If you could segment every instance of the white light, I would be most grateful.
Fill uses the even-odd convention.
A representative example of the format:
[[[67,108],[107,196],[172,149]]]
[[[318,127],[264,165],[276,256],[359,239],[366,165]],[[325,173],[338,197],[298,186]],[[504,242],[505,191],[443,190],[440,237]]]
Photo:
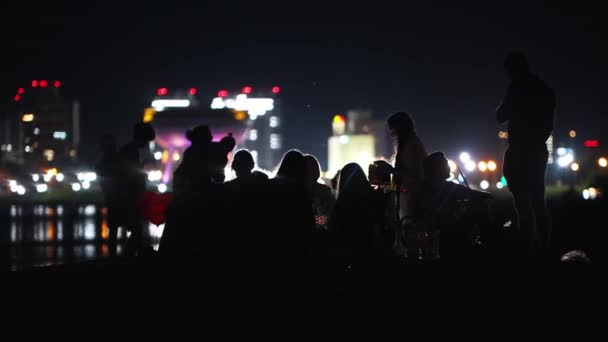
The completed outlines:
[[[251,129],[250,132],[249,136],[249,140],[254,141],[256,141],[258,137],[258,133],[256,129]]]
[[[154,182],[158,181],[162,179],[162,171],[158,170],[153,170],[148,172],[148,179],[150,182]]]
[[[598,165],[603,168],[606,168],[608,165],[608,159],[602,157],[598,159]]]
[[[590,194],[588,189],[584,189],[586,190],[583,190],[582,195],[585,200],[589,200],[590,198]]]
[[[223,98],[219,97],[217,97],[213,99],[211,105],[211,109],[224,109],[226,106],[224,101]]]
[[[496,187],[498,189],[503,189],[504,186],[502,182],[497,182]]]
[[[32,175],[32,179],[34,182],[38,182],[40,180],[40,176],[38,174],[34,174]]]
[[[279,126],[279,118],[275,116],[271,116],[269,122],[270,120],[269,125],[271,128],[275,128]]]
[[[58,182],[62,182],[64,179],[64,175],[62,173],[58,173],[55,177]]]
[[[557,162],[560,167],[566,167],[570,165],[574,160],[574,158],[572,154],[570,153],[567,154],[562,156],[558,158]]]
[[[273,149],[280,149],[281,147],[281,145],[280,136],[277,134],[274,133],[270,135],[270,148]]]
[[[465,163],[465,169],[470,172],[476,171],[475,170],[477,166],[475,162],[476,161],[470,160]]]
[[[25,152],[29,152],[27,153],[31,152],[31,147],[29,146],[25,146]]]
[[[577,163],[572,163],[570,166],[572,171],[576,172],[579,171],[580,167],[581,166]]]
[[[48,183],[49,182],[52,180],[53,175],[50,173],[48,173],[43,176],[44,181]]]
[[[471,160],[470,154],[466,152],[462,152],[461,154],[460,152],[459,158],[461,162],[466,164],[468,162]]]
[[[173,156],[173,160],[175,161],[179,161],[180,159],[180,154],[178,152],[174,152],[172,158]]]
[[[90,183],[91,182],[85,181],[83,182],[82,183],[82,188],[86,190],[90,188]]]
[[[343,135],[339,137],[339,140],[340,144],[348,144],[349,140],[350,140],[348,135]]]
[[[448,160],[448,164],[450,168],[450,172],[454,173],[455,171],[456,173],[457,167],[457,166],[455,162],[451,160]]]
[[[562,156],[566,155],[567,151],[567,149],[563,147],[561,147],[557,149],[557,154],[558,156]]]
[[[77,178],[79,181],[83,181],[85,176],[85,174],[83,173],[77,173]]]
[[[589,193],[589,199],[594,200],[597,198],[598,194],[598,192],[596,188],[591,187],[588,189]]]
[[[10,186],[17,186],[17,182],[14,180],[10,180],[8,181],[9,185]]]
[[[97,178],[97,174],[94,172],[88,172],[84,174],[83,180],[87,182],[92,182],[96,180]]]
[[[37,127],[35,128],[33,133],[35,134],[33,135],[39,135],[40,131],[41,130]]]
[[[252,118],[266,114],[266,112],[274,109],[274,99],[270,98],[250,98],[245,94],[239,94],[233,99],[213,98],[211,105],[211,109],[219,109],[228,108],[240,111],[247,111]]]
[[[258,163],[258,152],[255,150],[251,150],[250,152],[254,161],[254,164],[257,165]]]
[[[153,107],[158,111],[162,111],[166,108],[185,108],[190,106],[190,100],[186,99],[160,99],[152,101],[152,107]]]
[[[158,151],[154,153],[154,156],[155,160],[161,160],[162,158],[162,152],[160,151]]]
[[[460,184],[460,182],[456,179],[455,179],[451,181],[455,184]]]
[[[81,187],[80,183],[73,183],[72,186],[72,190],[76,192],[80,191],[81,189]]]
[[[86,216],[90,216],[95,215],[96,210],[94,205],[86,205],[84,209],[84,213]]]
[[[46,192],[48,190],[48,186],[45,184],[37,184],[36,187],[37,192],[42,193],[42,192]]]
[[[486,190],[489,188],[489,182],[485,180],[483,180],[480,184],[481,189]]]
[[[160,193],[165,193],[167,190],[167,185],[163,183],[159,184],[158,184],[157,188]]]
[[[64,131],[55,131],[53,134],[53,138],[57,140],[65,140],[67,137],[67,133]]]
[[[17,193],[20,195],[24,195],[26,192],[25,188],[23,187],[25,186],[20,185],[18,186],[17,187]]]

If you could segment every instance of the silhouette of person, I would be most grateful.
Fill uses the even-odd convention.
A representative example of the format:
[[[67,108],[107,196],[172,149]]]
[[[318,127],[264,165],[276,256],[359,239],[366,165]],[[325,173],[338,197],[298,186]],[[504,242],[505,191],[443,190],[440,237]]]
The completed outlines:
[[[411,205],[410,192],[422,182],[423,176],[423,170],[422,165],[424,159],[427,155],[425,147],[421,140],[416,133],[414,123],[410,115],[405,112],[398,112],[389,117],[387,122],[390,133],[395,142],[396,152],[394,168],[397,188],[400,190],[399,195],[400,218],[408,216],[411,209]]]
[[[320,166],[318,160],[313,155],[304,155],[306,166],[306,185],[312,197],[313,203],[313,210],[315,214],[315,222],[317,227],[323,230],[327,230],[327,222],[333,208],[335,201],[335,197],[333,196],[331,188],[318,182],[320,175]]]
[[[457,257],[464,256],[472,246],[478,232],[474,228],[475,224],[486,225],[488,220],[488,201],[492,198],[490,193],[474,190],[447,180],[450,176],[450,167],[448,161],[443,152],[434,152],[425,158],[423,163],[424,181],[414,193],[413,218],[420,225],[424,225],[429,232],[440,231],[441,235],[439,249],[441,257]]]
[[[341,168],[337,191],[338,196],[330,218],[329,226],[336,239],[336,247],[350,258],[357,260],[369,256],[373,249],[376,232],[383,219],[383,198],[382,193],[373,190],[362,168],[357,163],[350,163]]]
[[[264,262],[267,266],[274,267],[287,264],[296,264],[304,260],[309,249],[314,226],[314,214],[312,208],[312,199],[306,187],[306,166],[303,154],[296,150],[290,150],[283,157],[275,178],[268,180],[268,190],[265,194],[268,198],[270,218],[257,235],[257,244],[265,259]]]
[[[123,219],[127,230],[132,234],[127,242],[127,254],[131,256],[138,255],[143,250],[143,215],[140,206],[141,199],[146,189],[146,175],[143,169],[140,150],[148,146],[149,142],[155,140],[155,132],[152,126],[148,123],[138,122],[133,127],[133,137],[131,142],[123,146],[120,150],[121,162],[123,166],[121,173],[121,186],[120,203],[124,217]]]
[[[101,157],[95,168],[100,181],[101,188],[104,195],[104,200],[107,210],[107,224],[109,232],[108,241],[110,256],[116,256],[117,240],[117,234],[120,223],[120,207],[117,206],[121,201],[120,194],[121,184],[119,183],[121,164],[121,159],[113,135],[105,134],[100,138],[99,147]]]
[[[553,90],[536,75],[530,71],[527,59],[522,52],[513,52],[506,57],[504,64],[504,68],[511,82],[501,103],[496,111],[497,122],[502,123],[508,122],[508,139],[509,145],[504,155],[503,172],[513,196],[519,230],[521,235],[527,243],[529,251],[535,253],[550,248],[550,223],[545,201],[545,176],[548,157],[546,142],[553,130],[556,105],[556,98]]]
[[[251,182],[268,180],[269,177],[265,174],[261,172],[257,171],[253,171],[255,165],[253,157],[249,151],[245,150],[240,150],[235,153],[231,166],[237,177],[227,183],[234,186],[238,186],[245,183],[251,183]]]
[[[192,143],[183,153],[182,161],[173,174],[173,188],[175,195],[187,191],[200,191],[208,185],[208,181],[211,177],[208,165],[210,158],[210,148],[212,141],[212,134],[207,125],[200,125],[186,132],[186,137]]]

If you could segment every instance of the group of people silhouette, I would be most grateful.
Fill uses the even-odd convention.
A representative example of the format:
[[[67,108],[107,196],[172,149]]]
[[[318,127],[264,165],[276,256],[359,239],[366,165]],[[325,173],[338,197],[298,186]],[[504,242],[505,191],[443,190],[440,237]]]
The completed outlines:
[[[173,175],[172,199],[166,211],[166,223],[157,254],[166,260],[185,262],[212,260],[238,261],[248,264],[281,266],[300,262],[313,252],[354,262],[381,256],[399,255],[418,258],[457,257],[466,255],[484,236],[484,229],[493,226],[487,205],[492,195],[447,181],[451,169],[443,152],[428,153],[416,131],[413,118],[407,112],[398,112],[388,117],[387,124],[395,143],[394,165],[380,160],[370,166],[369,178],[359,164],[345,164],[328,186],[320,182],[320,166],[317,158],[294,149],[284,155],[273,178],[255,169],[254,159],[248,150],[238,150],[230,161],[237,178],[225,183],[224,170],[236,145],[235,139],[229,134],[216,143],[208,126],[200,125],[185,133],[191,143]],[[516,224],[533,254],[549,249],[549,225],[544,196],[547,155],[546,140],[552,132],[556,100],[553,91],[529,70],[526,58],[522,53],[512,53],[506,59],[504,65],[511,82],[503,101],[496,111],[498,123],[508,122],[509,146],[504,157],[504,173],[513,196],[517,215]],[[102,137],[103,157],[97,168],[107,204],[111,249],[115,249],[117,227],[124,227],[131,232],[127,250],[131,256],[142,253],[142,211],[137,202],[147,188],[139,151],[155,138],[154,130],[149,124],[139,123],[134,126],[132,141],[119,149],[110,137]]]

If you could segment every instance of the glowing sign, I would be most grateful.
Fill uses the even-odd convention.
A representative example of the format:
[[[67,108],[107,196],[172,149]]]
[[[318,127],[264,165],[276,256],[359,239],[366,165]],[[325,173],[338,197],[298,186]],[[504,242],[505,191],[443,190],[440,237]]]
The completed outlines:
[[[190,100],[186,99],[157,99],[159,100],[154,100],[152,103],[152,107],[157,111],[162,111],[166,108],[185,108],[190,106]]]
[[[67,133],[64,131],[55,131],[53,134],[53,138],[57,140],[65,140],[67,137]]]
[[[246,111],[250,116],[253,119],[258,116],[265,115],[267,111],[270,111],[274,109],[274,100],[271,98],[250,98],[245,94],[240,94],[233,98],[224,99],[221,97],[214,98],[211,104],[211,109],[218,109],[229,108],[238,111]]]

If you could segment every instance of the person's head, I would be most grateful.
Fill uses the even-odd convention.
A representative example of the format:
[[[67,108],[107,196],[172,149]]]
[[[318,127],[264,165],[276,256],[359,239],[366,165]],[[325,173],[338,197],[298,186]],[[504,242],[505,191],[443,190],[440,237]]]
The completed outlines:
[[[146,144],[155,139],[155,130],[149,123],[139,122],[133,126],[133,140],[140,148],[146,146]]]
[[[430,154],[424,159],[423,163],[424,179],[432,181],[442,181],[448,179],[450,176],[450,168],[448,160],[443,152],[435,152]]]
[[[252,156],[250,152],[246,150],[240,150],[234,155],[232,163],[232,168],[235,172],[238,179],[239,178],[245,176],[250,175],[254,167],[254,161]]]
[[[414,123],[411,117],[408,113],[404,112],[397,112],[388,118],[387,122],[390,133],[392,137],[400,137],[405,136],[410,133],[414,131]]]
[[[223,182],[225,178],[224,170],[228,162],[228,155],[236,145],[235,140],[230,133],[229,135],[224,137],[218,142],[211,142],[209,146],[209,157],[208,166],[210,170],[211,179],[216,182]]]
[[[318,161],[315,156],[308,154],[304,156],[306,167],[306,183],[309,185],[313,185],[317,182],[320,177],[320,166]]]
[[[337,191],[338,197],[342,196],[346,193],[358,193],[366,191],[370,189],[370,185],[364,172],[362,168],[356,163],[349,163],[344,166],[340,171],[338,182]]]
[[[277,172],[277,176],[285,178],[304,184],[306,176],[306,168],[305,161],[304,157],[302,153],[296,150],[289,150],[283,157]]]
[[[508,76],[511,80],[516,80],[524,77],[529,74],[529,66],[528,61],[525,55],[521,52],[511,52],[505,59],[504,63],[504,67],[506,72]]]
[[[191,129],[186,132],[186,138],[194,145],[202,144],[203,145],[208,145],[212,140],[212,135],[210,130],[208,126],[204,125],[199,125]]]

